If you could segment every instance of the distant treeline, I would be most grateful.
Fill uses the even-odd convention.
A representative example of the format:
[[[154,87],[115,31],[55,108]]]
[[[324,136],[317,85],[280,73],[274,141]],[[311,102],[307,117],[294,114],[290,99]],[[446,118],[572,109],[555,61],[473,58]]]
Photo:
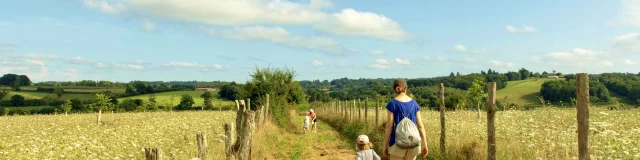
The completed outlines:
[[[307,93],[310,102],[319,101],[327,101],[331,99],[345,100],[362,99],[366,97],[385,96],[394,94],[393,89],[390,87],[395,79],[391,78],[385,79],[380,78],[376,79],[355,79],[342,78],[329,81],[327,80],[300,81],[300,83]],[[407,79],[407,83],[410,88],[427,87],[431,87],[443,83],[446,88],[453,88],[461,90],[468,90],[472,85],[474,80],[478,79],[484,82],[497,82],[497,89],[501,89],[506,87],[508,81],[515,81],[530,78],[539,78],[546,77],[550,74],[545,71],[541,73],[537,72],[532,72],[522,67],[518,72],[497,73],[497,71],[490,69],[486,71],[464,75],[453,72],[448,76],[429,78],[425,78]],[[482,84],[484,90],[487,90],[486,85]],[[553,75],[562,75],[554,71]],[[417,93],[416,95],[422,96]]]
[[[58,82],[54,81],[38,82],[33,85],[40,86],[80,86],[95,87],[118,88],[123,88],[127,86],[130,82],[118,82],[106,81],[83,80],[79,81],[72,81]],[[217,81],[159,81],[147,81],[148,84],[153,85],[160,85],[162,84],[168,86],[178,85],[181,86],[192,86],[195,88],[218,88],[222,86],[230,83],[231,82]]]

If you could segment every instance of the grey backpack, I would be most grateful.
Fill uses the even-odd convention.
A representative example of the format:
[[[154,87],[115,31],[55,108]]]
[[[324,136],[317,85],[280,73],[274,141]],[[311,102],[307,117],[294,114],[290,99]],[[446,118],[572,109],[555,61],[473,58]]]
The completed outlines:
[[[406,149],[411,149],[417,147],[421,144],[421,138],[418,130],[416,124],[412,121],[403,113],[401,109],[400,110],[401,114],[405,117],[396,125],[395,136],[395,146],[396,144],[399,148]]]

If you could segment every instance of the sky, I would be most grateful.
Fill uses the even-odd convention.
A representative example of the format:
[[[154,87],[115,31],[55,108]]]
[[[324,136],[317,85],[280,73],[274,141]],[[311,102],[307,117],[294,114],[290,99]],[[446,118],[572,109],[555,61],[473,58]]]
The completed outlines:
[[[564,73],[640,72],[640,0],[526,0],[518,1],[496,0],[479,1],[391,0],[76,0],[72,1],[50,0],[0,0],[0,73],[26,74],[33,82],[50,81],[104,80],[126,82],[134,80],[155,81],[189,80],[246,82],[256,67],[290,68],[295,70],[298,80],[328,80],[340,78],[410,78],[447,76],[450,72],[477,73],[490,68],[502,73],[525,68],[535,72],[555,70]]]

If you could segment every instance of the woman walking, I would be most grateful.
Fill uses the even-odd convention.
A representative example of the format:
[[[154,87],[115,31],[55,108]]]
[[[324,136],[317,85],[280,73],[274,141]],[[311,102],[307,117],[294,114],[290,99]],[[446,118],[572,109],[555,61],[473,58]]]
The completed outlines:
[[[317,119],[316,115],[317,116],[313,109],[309,109],[309,116],[311,119],[311,131],[314,133],[316,133],[317,128],[316,127],[317,120],[316,117]]]
[[[420,114],[420,108],[416,101],[407,95],[408,89],[406,81],[402,78],[398,78],[394,82],[393,88],[397,94],[397,96],[387,104],[386,108],[388,111],[388,115],[383,144],[383,157],[390,157],[391,160],[414,160],[416,156],[421,154],[425,158],[428,154],[428,150],[426,138]],[[412,139],[417,139],[417,137],[413,138],[411,136],[411,131],[415,131],[416,128],[411,127],[417,127],[417,132],[419,132],[420,142],[413,142],[420,144],[416,146],[408,146],[408,145]],[[407,139],[403,139],[402,145],[396,144],[396,136],[405,136],[410,137]],[[398,125],[405,117],[414,123],[407,125],[407,121],[403,121],[402,128],[397,130]],[[396,133],[400,133],[403,135],[396,135]]]

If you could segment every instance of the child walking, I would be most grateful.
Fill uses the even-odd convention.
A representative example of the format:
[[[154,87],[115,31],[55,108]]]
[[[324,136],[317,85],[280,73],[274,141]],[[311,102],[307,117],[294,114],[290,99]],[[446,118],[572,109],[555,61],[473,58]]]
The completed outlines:
[[[310,119],[310,117],[309,116],[305,116],[304,124],[303,129],[304,127],[304,132],[306,135],[308,130]]]
[[[372,148],[373,148],[373,144],[370,142],[368,136],[364,135],[360,135],[357,139],[357,148],[358,152],[356,154],[356,160],[380,160],[380,158],[377,154]]]

